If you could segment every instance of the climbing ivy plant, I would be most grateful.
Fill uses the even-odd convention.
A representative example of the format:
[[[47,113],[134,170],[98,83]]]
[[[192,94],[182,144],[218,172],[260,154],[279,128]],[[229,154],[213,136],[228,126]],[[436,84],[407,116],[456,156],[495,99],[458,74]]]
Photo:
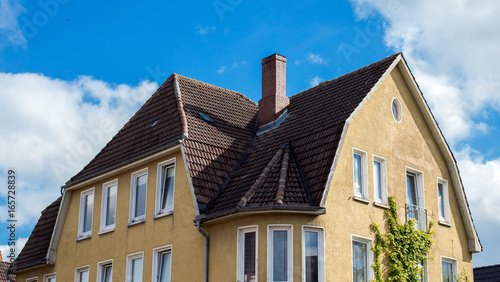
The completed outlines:
[[[389,230],[387,234],[382,234],[379,225],[373,222],[371,227],[375,234],[375,242],[371,248],[374,254],[374,262],[372,266],[375,273],[375,277],[374,281],[378,282],[391,281],[405,281],[410,282],[419,281],[423,270],[420,265],[421,262],[428,259],[427,254],[433,242],[432,238],[433,232],[432,227],[434,222],[429,222],[428,232],[417,230],[415,226],[415,220],[411,219],[406,223],[400,223],[398,217],[397,206],[393,195],[389,199],[389,207],[386,212],[387,219]],[[384,280],[382,272],[381,257],[385,255],[387,259],[387,278]]]

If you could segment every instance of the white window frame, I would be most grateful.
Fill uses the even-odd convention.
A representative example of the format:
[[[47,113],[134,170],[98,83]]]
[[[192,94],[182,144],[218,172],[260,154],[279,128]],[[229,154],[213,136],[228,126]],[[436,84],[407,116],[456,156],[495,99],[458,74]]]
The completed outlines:
[[[441,260],[440,269],[441,269],[440,276],[442,281],[442,273],[443,269],[442,268],[442,264],[443,262],[450,263],[452,266],[452,273],[453,273],[452,277],[452,281],[456,281],[455,276],[459,275],[458,274],[457,269],[457,261],[456,259],[444,256],[441,256]]]
[[[126,272],[126,280],[127,282],[131,282],[132,280],[132,261],[136,259],[142,258],[143,260],[143,275],[144,277],[144,252],[142,251],[140,252],[139,252],[127,255]],[[143,277],[141,279],[142,280]]]
[[[325,266],[325,248],[326,250],[325,241],[325,228],[320,226],[303,225],[302,228],[302,277],[303,277],[302,281],[306,282],[306,259],[305,257],[306,249],[305,232],[314,232],[318,233],[318,281],[326,281]]]
[[[171,188],[174,196],[175,190],[175,186],[176,179],[175,175],[176,171],[176,159],[174,158],[168,160],[161,162],[157,164],[157,179],[156,190],[155,217],[159,217],[168,215],[173,213],[174,207],[174,203],[175,197],[173,197],[172,202],[172,207],[163,209],[161,209],[162,181],[162,171],[164,167],[174,167],[174,184]]]
[[[450,223],[450,217],[449,198],[449,194],[448,181],[444,179],[440,178],[437,179],[438,209],[439,223],[443,223],[449,225]],[[439,204],[440,206],[439,199],[439,185],[440,183],[443,187],[443,196],[442,194],[443,200],[443,209],[444,217],[442,217],[439,213]]]
[[[417,194],[417,199],[418,207],[423,208],[425,208],[425,194],[424,179],[424,175],[422,171],[417,170],[410,167],[406,167],[405,180],[405,193],[406,197],[405,202],[407,201],[407,175],[408,173],[413,174],[415,175]]]
[[[369,281],[374,278],[374,274],[372,266],[373,262],[373,253],[371,250],[371,246],[373,242],[374,241],[370,238],[364,237],[352,234],[351,237],[351,275],[352,281],[354,281],[353,264],[353,260],[354,256],[353,251],[353,243],[355,242],[362,243],[366,245],[367,263],[367,267],[366,265],[367,271],[367,281]]]
[[[129,225],[137,223],[144,222],[146,218],[147,208],[147,199],[148,173],[148,169],[147,167],[145,168],[140,170],[132,173],[131,176],[130,200],[129,211]],[[138,177],[142,176],[146,174],[146,186],[145,207],[145,211],[144,215],[139,216],[135,217],[136,199],[136,193],[137,185],[136,181]]]
[[[116,207],[118,200],[118,179],[117,179],[110,181],[103,184],[102,188],[101,209],[100,226],[100,230],[99,234],[100,234],[112,231],[115,229],[116,219]],[[115,221],[113,224],[109,225],[106,226],[107,212],[108,206],[107,202],[108,194],[108,188],[115,185],[117,186],[117,198],[115,204]]]
[[[380,163],[381,190],[381,194],[382,198],[381,199],[377,198],[377,191],[375,191],[376,186],[375,183],[375,174],[373,175],[374,197],[374,202],[377,204],[388,205],[388,201],[387,170],[387,162],[385,158],[375,155],[373,155],[373,160],[372,164],[373,168],[373,172],[375,173],[374,166],[375,161]]]
[[[247,233],[256,232],[255,241],[255,282],[259,281],[258,280],[258,225],[253,225],[251,226],[238,227],[237,232],[237,273],[236,271],[237,277],[236,281],[244,281],[244,251],[245,247],[244,240],[244,235]]]
[[[420,282],[428,282],[429,277],[428,272],[428,260],[426,259],[427,260],[423,260],[422,266],[424,274],[423,276],[423,280]]]
[[[286,230],[288,235],[288,255],[287,262],[288,274],[287,272],[288,282],[293,282],[293,225],[287,224],[273,224],[267,226],[268,231],[267,242],[267,280],[271,282],[273,279],[273,266],[272,262],[273,254],[273,239],[272,232],[276,230],[277,231],[281,231]]]
[[[27,277],[26,282],[37,282],[38,281],[38,277],[30,277],[32,278],[28,278]]]
[[[91,237],[92,235],[92,229],[94,213],[95,199],[95,187],[92,187],[92,188],[85,190],[80,193],[80,201],[79,214],[78,235],[78,239],[82,239]],[[91,193],[94,197],[94,202],[92,206],[92,216],[90,224],[91,224],[91,228],[90,231],[84,232],[83,232],[85,217],[84,208],[85,202],[84,200],[86,196],[91,195]]]
[[[51,273],[44,275],[43,280],[44,282],[48,282],[50,278],[51,279],[53,278],[57,281],[56,277],[56,273],[54,272],[55,273]]]
[[[81,272],[88,271],[90,275],[90,267],[91,266],[87,265],[85,266],[79,267],[75,269],[75,280],[73,281],[78,282],[83,282],[79,280],[79,275]],[[89,282],[90,280],[90,276],[89,277]]]
[[[368,179],[368,175],[367,154],[365,151],[355,148],[353,148],[352,152],[351,161],[353,165],[354,155],[356,155],[360,156],[361,167],[360,168],[360,178],[361,176],[360,183],[360,187],[361,193],[356,192],[356,189],[354,181],[354,166],[352,167],[353,179],[353,185],[354,199],[360,200],[362,201],[369,202]]]
[[[96,282],[103,282],[102,279],[102,273],[104,269],[104,267],[110,264],[111,264],[112,268],[112,278],[113,278],[113,272],[114,268],[113,259],[109,259],[111,260],[102,261],[98,263],[97,268],[97,277]]]
[[[164,246],[156,248],[153,249],[153,256],[152,275],[152,280],[150,281],[157,282],[159,281],[157,279],[158,271],[159,255],[162,253],[166,252],[170,252],[171,256],[171,261],[172,263],[173,256],[172,249],[172,245],[168,245]],[[172,270],[170,274],[171,276],[172,272]]]

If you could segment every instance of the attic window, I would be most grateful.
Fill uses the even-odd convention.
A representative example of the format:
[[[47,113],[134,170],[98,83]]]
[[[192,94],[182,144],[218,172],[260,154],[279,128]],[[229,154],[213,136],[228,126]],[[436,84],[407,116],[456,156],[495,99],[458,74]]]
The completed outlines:
[[[156,122],[155,120],[151,126],[152,127],[154,127],[158,122],[158,120],[156,120]]]
[[[402,113],[401,104],[398,98],[394,97],[392,101],[392,112],[394,119],[398,122],[400,122],[402,118]]]
[[[208,122],[209,123],[214,123],[214,122],[209,116],[202,113],[200,113],[200,115],[204,121]]]

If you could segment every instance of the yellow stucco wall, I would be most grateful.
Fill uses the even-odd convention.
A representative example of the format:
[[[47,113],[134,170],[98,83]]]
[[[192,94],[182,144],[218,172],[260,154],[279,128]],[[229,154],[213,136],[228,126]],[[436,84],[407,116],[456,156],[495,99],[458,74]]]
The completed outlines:
[[[302,227],[306,225],[325,227],[325,259],[326,281],[352,281],[352,235],[374,238],[370,225],[373,220],[383,226],[385,209],[374,205],[372,165],[374,155],[386,158],[388,194],[396,197],[401,219],[404,219],[404,204],[406,200],[406,166],[423,172],[425,203],[429,219],[435,222],[434,244],[429,255],[435,259],[428,262],[429,281],[441,281],[441,255],[458,260],[459,272],[463,267],[472,277],[472,257],[468,250],[468,242],[450,176],[443,158],[400,72],[397,68],[386,79],[350,124],[330,188],[327,203],[327,214],[318,216],[294,214],[264,214],[235,217],[206,224],[203,229],[210,236],[209,273],[210,281],[236,281],[237,227],[258,225],[258,281],[267,281],[267,233],[269,224],[293,224],[293,281],[302,281]],[[56,265],[18,273],[19,282],[38,273],[40,282],[44,273],[57,272],[57,281],[73,281],[76,267],[90,265],[90,281],[96,280],[98,262],[113,258],[113,281],[124,281],[127,255],[144,250],[144,281],[151,281],[153,248],[172,244],[172,281],[203,281],[204,240],[193,225],[194,207],[180,151],[168,156],[77,190],[73,192],[58,249]],[[174,215],[154,219],[156,179],[156,168],[158,163],[171,158],[176,158]],[[148,185],[146,222],[127,227],[129,211],[131,173],[148,166]],[[117,178],[119,183],[116,228],[112,233],[98,235],[102,192],[102,184]],[[92,238],[76,242],[80,192],[95,186],[95,197]],[[367,152],[369,204],[353,199],[353,169],[352,159],[353,147]],[[448,180],[451,227],[438,224],[437,177]],[[402,121],[398,123],[393,120],[391,102],[395,96],[401,101],[403,114]]]
[[[143,264],[143,281],[151,281],[152,273],[153,249],[172,244],[172,269],[176,269],[172,274],[172,281],[199,281],[203,280],[204,239],[193,224],[195,211],[192,197],[181,152],[179,150],[172,154],[98,182],[73,191],[57,252],[57,258],[56,265],[24,272],[18,274],[18,281],[23,281],[27,278],[37,276],[41,282],[44,273],[57,272],[57,281],[74,281],[75,269],[82,266],[90,265],[89,281],[96,281],[98,262],[113,259],[113,281],[125,281],[127,255],[143,251],[144,255]],[[173,158],[176,160],[174,200],[174,213],[166,216],[155,218],[156,176],[157,164]],[[128,226],[129,212],[131,173],[148,167],[148,174],[146,208],[146,219],[144,223]],[[99,235],[102,188],[103,184],[118,178],[116,219],[114,231]],[[80,192],[95,187],[92,232],[92,237],[77,242]]]

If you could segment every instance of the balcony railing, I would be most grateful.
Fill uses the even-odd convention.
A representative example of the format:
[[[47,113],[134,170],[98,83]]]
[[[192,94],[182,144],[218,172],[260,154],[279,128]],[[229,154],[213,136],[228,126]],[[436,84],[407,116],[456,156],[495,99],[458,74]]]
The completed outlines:
[[[407,221],[408,223],[411,218],[415,219],[415,226],[418,230],[422,230],[427,232],[428,223],[427,220],[427,210],[424,208],[417,206],[409,204],[406,204],[405,208],[406,210],[406,223]]]

